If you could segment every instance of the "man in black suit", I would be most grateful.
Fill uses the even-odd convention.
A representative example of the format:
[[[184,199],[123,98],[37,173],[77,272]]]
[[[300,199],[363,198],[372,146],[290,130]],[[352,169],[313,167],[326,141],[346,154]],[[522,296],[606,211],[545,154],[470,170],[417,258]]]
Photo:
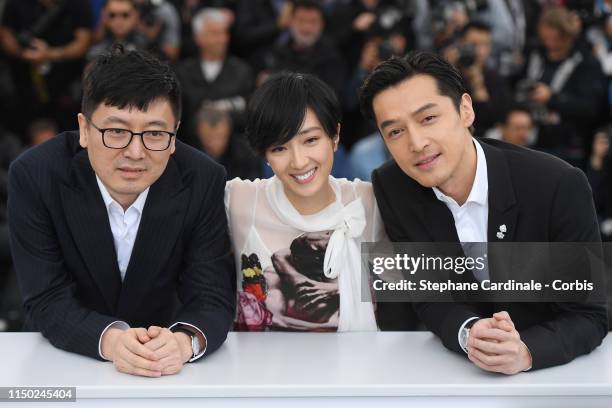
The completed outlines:
[[[65,132],[51,140],[22,154],[10,167],[8,208],[12,253],[27,316],[24,330],[41,332],[55,347],[96,358],[111,360],[119,371],[151,377],[177,373],[185,363],[215,351],[224,341],[233,319],[235,298],[223,198],[226,171],[203,154],[176,140],[181,108],[179,83],[169,67],[149,55],[135,51],[125,52],[119,47],[95,59],[85,74],[82,113],[78,114],[79,132]]]
[[[207,8],[198,13],[193,20],[194,41],[198,47],[199,55],[184,61],[177,65],[176,72],[183,89],[183,105],[184,115],[182,130],[182,140],[188,140],[193,146],[198,147],[196,116],[204,104],[218,109],[231,112],[233,124],[240,130],[244,123],[247,97],[254,90],[254,76],[252,70],[246,62],[228,53],[231,21],[230,17],[223,9]]]
[[[375,120],[387,147],[394,159],[373,172],[374,190],[389,238],[397,242],[598,242],[600,238],[590,190],[585,176],[581,171],[549,155],[491,140],[473,138],[471,133],[474,116],[471,99],[458,71],[437,55],[426,53],[412,53],[401,59],[391,59],[378,66],[366,80],[360,93],[363,113]],[[584,303],[421,303],[411,305],[419,319],[442,340],[445,346],[460,353],[466,353],[473,363],[485,370],[509,374],[566,363],[579,355],[588,353],[600,344],[607,331],[606,309],[602,304]],[[406,311],[401,315],[381,316],[383,321],[390,321],[414,319],[409,310],[390,303],[380,303],[379,314]]]

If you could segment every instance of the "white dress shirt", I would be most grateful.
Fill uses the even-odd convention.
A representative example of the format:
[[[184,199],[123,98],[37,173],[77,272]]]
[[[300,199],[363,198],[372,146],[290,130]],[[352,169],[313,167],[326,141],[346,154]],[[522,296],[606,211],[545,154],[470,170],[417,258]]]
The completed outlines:
[[[143,211],[149,191],[149,188],[143,191],[129,208],[124,211],[122,206],[113,199],[104,185],[96,174],[97,183],[107,211],[117,257],[117,261],[120,272],[122,282],[124,281],[142,216]],[[124,321],[115,321],[106,327],[101,334],[99,342],[99,355],[104,359],[106,359],[102,353],[101,347],[102,337],[109,328],[117,328],[125,331],[131,327]],[[170,329],[179,324],[186,326],[200,333],[205,340],[206,338],[200,330],[191,324],[182,322],[178,322],[169,327]],[[204,354],[206,347],[199,354],[189,361],[192,361],[200,357]]]
[[[117,257],[118,266],[121,274],[121,280],[124,281],[125,276],[140,223],[141,217],[148,194],[149,188],[140,193],[136,200],[128,209],[124,211],[121,205],[116,202],[110,195],[101,180],[96,176],[97,181],[109,218],[110,225]]]
[[[452,214],[454,219],[458,237],[460,242],[487,242],[488,210],[488,179],[486,158],[480,145],[474,138],[473,142],[475,146],[477,155],[477,165],[475,177],[471,190],[465,203],[461,206],[452,198],[446,195],[436,187],[432,188],[437,198],[446,204]]]
[[[458,237],[461,243],[486,243],[488,239],[487,235],[488,219],[488,178],[486,158],[479,142],[474,139],[473,140],[477,155],[477,165],[475,177],[471,190],[465,203],[461,206],[452,198],[446,195],[437,188],[433,186],[433,191],[438,199],[446,204],[453,216]],[[479,274],[480,271],[473,271],[476,278],[480,281],[488,277],[488,268],[486,268]],[[460,333],[467,323],[480,317],[475,316],[468,319],[461,325],[458,334],[458,340],[459,344]]]
[[[220,73],[223,66],[223,61],[212,61],[214,62],[206,61],[202,61],[201,66],[202,72],[207,82],[214,82]]]

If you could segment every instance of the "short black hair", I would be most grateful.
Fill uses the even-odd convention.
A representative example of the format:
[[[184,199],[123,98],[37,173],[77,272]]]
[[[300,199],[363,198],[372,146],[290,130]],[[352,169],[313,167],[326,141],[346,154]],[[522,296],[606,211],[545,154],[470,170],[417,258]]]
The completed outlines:
[[[232,119],[230,114],[227,110],[209,106],[205,104],[198,111],[196,115],[196,125],[200,124],[205,123],[213,127],[217,126],[220,123],[224,122],[228,124],[231,129],[232,125]]]
[[[492,30],[491,26],[487,23],[483,21],[477,20],[472,20],[463,27],[461,31],[461,37],[464,37],[470,30],[483,31],[490,33],[492,32]]]
[[[429,75],[435,79],[440,94],[451,98],[458,112],[463,94],[469,93],[460,72],[454,66],[437,54],[429,52],[414,51],[402,57],[394,57],[379,64],[366,78],[360,89],[359,96],[362,115],[371,120],[376,120],[372,105],[373,99],[381,92],[417,75]]]
[[[103,7],[105,7],[112,1],[121,1],[130,3],[134,8],[137,8],[137,5],[135,0],[105,0],[103,4]]]
[[[527,104],[518,102],[514,102],[509,104],[506,109],[504,113],[503,120],[504,118],[504,123],[507,123],[511,115],[516,112],[522,112],[527,114],[533,122],[533,115],[530,108]]]
[[[181,89],[176,75],[168,65],[150,54],[142,51],[127,51],[120,45],[114,45],[111,49],[103,53],[92,61],[85,71],[83,82],[83,94],[81,107],[82,113],[89,118],[101,103],[121,109],[128,107],[133,107],[143,111],[147,110],[150,103],[160,98],[168,100],[178,124],[181,116]]]
[[[292,9],[292,14],[295,14],[297,10],[302,9],[317,10],[322,16],[324,15],[323,8],[320,2],[315,0],[296,0],[292,1],[293,6]]]
[[[253,94],[248,104],[246,132],[250,144],[254,151],[262,156],[269,147],[284,144],[297,134],[305,119],[307,108],[311,109],[317,117],[327,135],[331,138],[335,137],[337,133],[337,127],[342,117],[340,105],[334,91],[320,79],[310,74],[290,72],[281,72],[272,76],[258,89]]]

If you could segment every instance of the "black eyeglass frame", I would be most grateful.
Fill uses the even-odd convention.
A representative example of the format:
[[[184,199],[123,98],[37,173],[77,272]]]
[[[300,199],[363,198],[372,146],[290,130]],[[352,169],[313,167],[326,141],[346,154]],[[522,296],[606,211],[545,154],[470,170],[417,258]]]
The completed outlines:
[[[129,146],[136,135],[140,136],[143,145],[147,150],[154,151],[163,151],[167,150],[170,146],[172,141],[172,137],[176,137],[176,132],[171,132],[159,130],[146,130],[142,132],[134,132],[128,129],[120,128],[100,128],[93,123],[91,119],[85,116],[85,118],[89,124],[91,124],[96,130],[100,132],[102,137],[102,141],[105,147],[112,149],[120,150],[125,148]],[[117,130],[129,132],[131,135],[126,145],[122,147],[116,147],[108,146],[104,137],[104,133],[110,130]],[[143,134],[149,132],[158,132],[163,133],[168,135],[168,142],[167,146],[163,149],[152,149],[147,146],[144,138]]]

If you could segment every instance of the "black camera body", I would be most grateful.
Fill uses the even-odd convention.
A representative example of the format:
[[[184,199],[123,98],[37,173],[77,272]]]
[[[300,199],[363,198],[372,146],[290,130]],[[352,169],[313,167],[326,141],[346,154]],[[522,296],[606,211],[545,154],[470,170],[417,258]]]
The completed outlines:
[[[434,33],[438,33],[444,31],[453,13],[458,10],[462,10],[466,12],[470,19],[474,18],[477,13],[484,11],[488,8],[488,0],[434,0],[430,6],[432,11],[431,14],[431,19],[432,29]]]
[[[26,49],[31,47],[30,46],[34,37],[30,31],[21,31],[23,32],[20,32],[16,35],[16,39],[19,45],[22,49]]]
[[[140,19],[146,26],[150,27],[155,25],[158,21],[157,17],[154,13],[161,2],[158,0],[146,0],[138,4],[138,8]]]
[[[393,56],[397,54],[392,44],[387,40],[381,42],[378,46],[378,57],[380,61],[384,61],[389,59]]]
[[[474,65],[476,61],[476,50],[473,44],[465,44],[458,47],[459,56],[457,61],[457,65],[459,69],[466,69]]]
[[[528,79],[523,79],[516,84],[516,97],[517,101],[522,102],[529,102],[529,95],[536,87],[538,82],[534,80]]]

